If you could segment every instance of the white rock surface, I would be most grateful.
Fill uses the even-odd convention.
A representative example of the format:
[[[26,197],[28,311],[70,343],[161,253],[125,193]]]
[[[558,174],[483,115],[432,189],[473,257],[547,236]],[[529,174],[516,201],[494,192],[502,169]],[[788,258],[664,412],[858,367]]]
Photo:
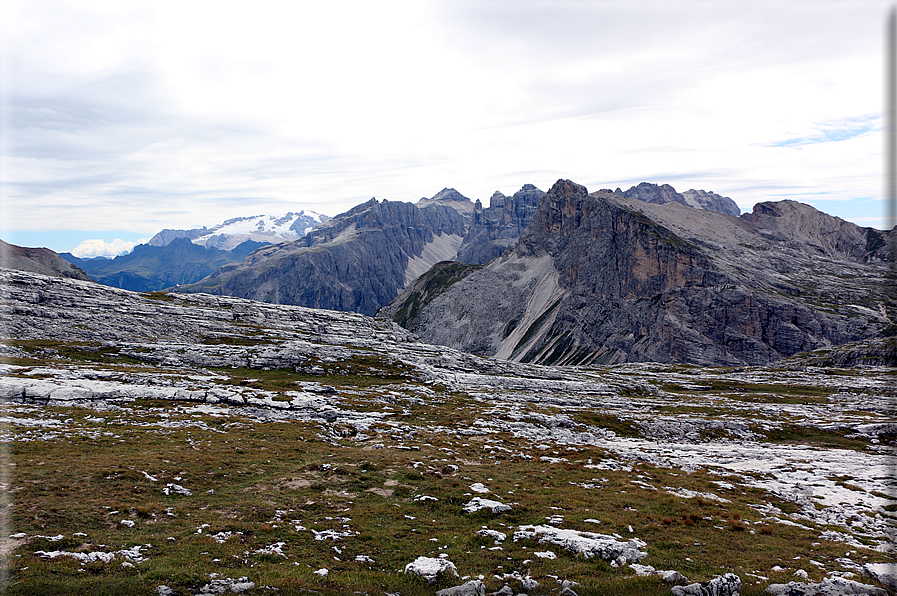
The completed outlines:
[[[446,558],[433,558],[421,556],[414,561],[406,565],[403,572],[417,575],[426,579],[428,583],[433,583],[440,574],[457,577],[458,575],[457,568],[451,561]]]
[[[463,507],[463,511],[470,513],[474,513],[483,510],[488,510],[496,514],[511,510],[511,507],[505,504],[492,500],[475,497]]]
[[[479,580],[472,580],[460,585],[436,591],[436,596],[485,596],[485,585]]]
[[[699,583],[694,583],[684,586],[674,586],[671,590],[672,596],[739,596],[742,585],[740,578],[732,572],[716,577],[708,581]]]
[[[878,587],[861,583],[848,579],[835,577],[825,579],[817,584],[810,584],[792,581],[787,584],[772,584],[767,587],[766,592],[775,596],[856,596],[860,595],[887,596],[887,591]]]
[[[585,558],[597,557],[620,564],[637,562],[648,554],[638,549],[647,546],[644,542],[636,538],[628,540],[619,540],[613,536],[589,532],[585,532],[569,529],[561,529],[545,525],[523,525],[514,533],[513,538],[515,542],[522,539],[536,540],[540,543],[555,544],[574,554],[581,555]]]

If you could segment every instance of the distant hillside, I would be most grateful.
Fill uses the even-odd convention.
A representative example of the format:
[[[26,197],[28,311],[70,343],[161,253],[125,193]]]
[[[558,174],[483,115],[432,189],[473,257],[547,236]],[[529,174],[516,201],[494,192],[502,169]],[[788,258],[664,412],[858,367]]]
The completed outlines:
[[[632,187],[626,191],[622,191],[618,187],[615,193],[628,198],[635,198],[643,202],[655,204],[662,204],[673,202],[692,207],[738,217],[741,212],[737,204],[730,198],[709,191],[691,189],[680,194],[669,184],[658,185],[651,183],[643,182],[638,185]]]
[[[371,200],[327,221],[299,240],[266,247],[250,255],[244,262],[223,267],[207,278],[177,290],[236,296],[267,302],[355,312],[371,315],[395,298],[399,291],[437,262],[455,257],[467,229],[469,217],[454,205],[446,205],[440,200],[420,206],[405,202]],[[443,191],[453,203],[464,204],[453,194]]]
[[[889,275],[888,233],[861,227],[792,201],[761,203],[750,213],[737,218],[672,202],[652,204],[604,190],[593,193],[570,181],[558,181],[541,201],[531,224],[508,253],[478,269],[455,270],[448,277],[443,267],[430,272],[380,314],[390,316],[426,341],[478,354],[544,364],[591,364],[630,361],[685,362],[706,365],[765,364],[796,353],[894,333],[895,304],[885,291]]]
[[[0,240],[0,267],[10,269],[87,281],[92,281],[86,272],[75,264],[70,263],[58,254],[48,248],[29,248],[13,245]]]
[[[231,251],[224,251],[195,244],[185,238],[175,238],[165,246],[138,245],[130,253],[110,259],[80,259],[68,253],[61,253],[61,258],[81,268],[96,281],[104,285],[136,291],[156,291],[179,285],[195,282],[212,273],[220,266],[237,261],[242,261],[249,253],[266,244],[252,241],[244,242]]]

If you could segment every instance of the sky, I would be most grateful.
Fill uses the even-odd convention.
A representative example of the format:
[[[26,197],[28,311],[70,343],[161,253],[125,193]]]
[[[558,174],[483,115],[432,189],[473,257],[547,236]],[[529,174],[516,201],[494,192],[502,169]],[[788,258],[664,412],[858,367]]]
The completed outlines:
[[[202,1],[2,0],[0,4],[0,237],[9,242],[90,256],[120,254],[165,228],[210,227],[232,217],[309,210],[333,216],[371,198],[413,202],[449,186],[485,204],[496,189],[509,195],[528,182],[546,191],[561,177],[585,185],[589,190],[626,188],[644,181],[712,191],[731,198],[746,212],[760,201],[794,199],[860,225],[886,228],[883,173],[884,31],[891,0],[693,0],[522,0],[211,2]]]

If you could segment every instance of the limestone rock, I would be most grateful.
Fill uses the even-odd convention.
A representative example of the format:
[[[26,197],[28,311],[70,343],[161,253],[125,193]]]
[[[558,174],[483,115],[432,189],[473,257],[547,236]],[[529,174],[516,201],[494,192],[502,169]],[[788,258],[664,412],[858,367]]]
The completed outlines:
[[[619,540],[613,536],[589,532],[558,528],[546,525],[523,525],[514,533],[513,538],[515,542],[522,539],[536,540],[542,544],[547,543],[557,545],[574,554],[582,555],[586,559],[596,556],[619,565],[638,562],[641,558],[648,556],[646,552],[639,550],[644,547],[645,543],[637,539]]]
[[[742,586],[740,578],[736,575],[732,573],[728,573],[704,582],[691,584],[684,586],[674,586],[671,590],[672,596],[738,596]]]
[[[870,576],[884,585],[892,591],[897,592],[897,563],[868,563],[863,566],[863,570]]]
[[[446,558],[435,558],[420,556],[414,561],[406,565],[403,572],[417,575],[427,580],[428,583],[434,583],[438,575],[445,575],[457,577],[458,575],[456,566]]]
[[[764,364],[818,348],[874,338],[889,331],[895,310],[893,300],[884,292],[889,273],[886,250],[888,234],[839,220],[806,206],[787,202],[760,205],[755,213],[737,218],[676,203],[654,204],[604,191],[589,194],[584,187],[562,179],[543,197],[529,227],[510,251],[478,270],[468,270],[443,291],[418,300],[414,314],[400,323],[426,341],[482,355],[547,364],[608,364],[626,361],[685,362],[702,365]],[[393,304],[390,311],[398,313],[405,305]]]
[[[887,591],[881,588],[838,577],[825,579],[817,584],[810,584],[792,581],[787,584],[772,584],[767,587],[766,592],[775,596],[847,596],[862,595],[887,596]]]
[[[496,514],[511,510],[511,507],[497,501],[488,499],[484,499],[480,497],[475,497],[463,507],[463,511],[470,513],[474,513],[483,510],[488,510]]]
[[[479,580],[472,580],[460,585],[436,591],[436,596],[485,596],[485,585]]]

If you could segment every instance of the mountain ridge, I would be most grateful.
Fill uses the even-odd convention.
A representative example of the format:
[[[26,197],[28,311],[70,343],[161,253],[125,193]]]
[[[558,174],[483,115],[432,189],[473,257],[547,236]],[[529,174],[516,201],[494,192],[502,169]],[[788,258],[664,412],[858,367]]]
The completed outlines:
[[[629,361],[688,362],[696,364],[762,364],[816,348],[874,337],[891,324],[894,302],[884,295],[888,233],[860,227],[794,202],[761,204],[754,212],[737,218],[676,203],[652,204],[604,190],[592,193],[569,180],[559,180],[543,199],[531,225],[520,237],[515,247],[483,268],[469,273],[430,302],[417,305],[419,316],[403,323],[425,341],[485,355],[546,364],[579,364]],[[393,316],[403,305],[394,303],[382,313]],[[794,230],[790,240],[782,237],[781,230]]]
[[[164,229],[154,235],[146,244],[153,246],[164,246],[178,238],[186,238],[195,244],[228,252],[248,240],[263,243],[274,243],[298,239],[330,217],[315,212],[302,210],[297,213],[289,212],[282,216],[268,215],[244,216],[232,218],[210,228],[176,229]]]

